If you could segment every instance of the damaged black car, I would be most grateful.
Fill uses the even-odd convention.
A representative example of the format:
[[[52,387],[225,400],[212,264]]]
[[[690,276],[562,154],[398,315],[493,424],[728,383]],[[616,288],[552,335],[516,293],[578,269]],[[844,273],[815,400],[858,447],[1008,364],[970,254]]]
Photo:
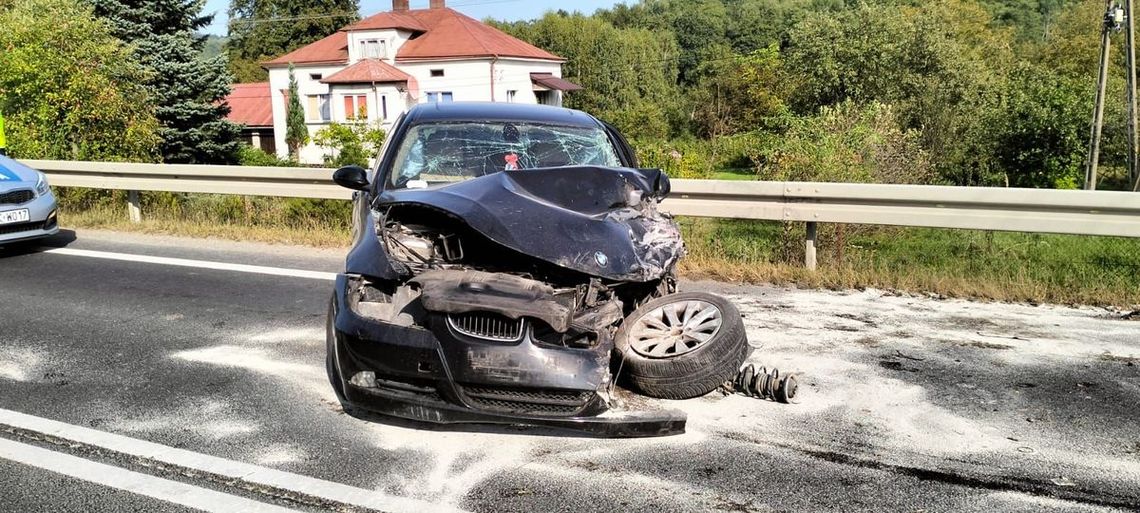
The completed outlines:
[[[738,309],[721,297],[704,293],[677,293],[675,268],[685,251],[677,223],[656,207],[670,192],[669,178],[659,170],[639,169],[635,155],[618,130],[583,112],[547,106],[449,103],[416,106],[396,122],[372,170],[351,166],[336,170],[334,181],[354,190],[354,242],[338,279],[328,318],[327,375],[344,405],[417,421],[437,423],[489,423],[567,428],[607,436],[659,436],[684,432],[684,413],[638,406],[616,384],[655,398],[684,399],[707,394],[731,379],[750,351]]]

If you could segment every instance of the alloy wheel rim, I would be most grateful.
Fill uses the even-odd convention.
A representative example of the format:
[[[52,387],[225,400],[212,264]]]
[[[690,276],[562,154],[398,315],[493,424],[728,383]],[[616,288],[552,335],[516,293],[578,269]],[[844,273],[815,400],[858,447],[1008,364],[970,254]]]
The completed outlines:
[[[723,325],[723,314],[717,306],[707,301],[692,299],[668,303],[649,311],[636,320],[629,334],[631,348],[640,355],[652,358],[671,358],[694,351],[714,338]]]

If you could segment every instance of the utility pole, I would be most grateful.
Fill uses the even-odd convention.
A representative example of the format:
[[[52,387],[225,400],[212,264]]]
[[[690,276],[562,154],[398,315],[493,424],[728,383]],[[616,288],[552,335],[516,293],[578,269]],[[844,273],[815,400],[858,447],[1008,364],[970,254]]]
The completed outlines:
[[[1137,155],[1138,147],[1137,118],[1138,114],[1137,109],[1136,58],[1134,42],[1135,34],[1135,26],[1133,14],[1134,0],[1125,0],[1126,36],[1127,88],[1128,112],[1128,183],[1136,190],[1138,171]]]
[[[1103,123],[1104,104],[1110,60],[1111,41],[1110,35],[1115,25],[1115,19],[1120,10],[1118,6],[1114,6],[1113,0],[1106,0],[1106,12],[1102,28],[1102,38],[1097,92],[1092,123],[1089,149],[1084,188],[1091,191],[1096,189],[1100,147]]]
[[[1108,76],[1110,64],[1111,34],[1123,30],[1126,34],[1126,49],[1128,120],[1128,153],[1127,158],[1128,182],[1133,190],[1140,190],[1140,167],[1137,162],[1140,149],[1140,141],[1137,127],[1138,105],[1136,77],[1135,26],[1133,16],[1134,0],[1124,0],[1123,8],[1117,0],[1106,0],[1102,32],[1101,50],[1097,92],[1091,129],[1089,149],[1084,186],[1085,190],[1096,190],[1098,179],[1098,170]]]

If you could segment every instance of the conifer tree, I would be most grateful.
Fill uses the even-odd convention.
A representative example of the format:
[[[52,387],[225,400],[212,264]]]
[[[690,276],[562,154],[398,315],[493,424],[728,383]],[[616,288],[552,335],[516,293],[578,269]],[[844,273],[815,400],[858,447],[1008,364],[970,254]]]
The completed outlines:
[[[226,164],[236,163],[239,144],[240,126],[226,120],[229,108],[223,101],[230,91],[231,79],[224,57],[204,58],[201,51],[206,38],[196,33],[212,21],[212,16],[201,16],[205,0],[85,0],[94,7],[96,15],[108,20],[116,37],[135,46],[134,56],[149,73],[144,83],[156,106],[155,115],[160,123],[161,153],[165,162]]]
[[[289,80],[288,103],[286,118],[286,144],[288,148],[290,160],[298,160],[299,148],[308,142],[308,131],[305,121],[305,117],[299,95],[298,88],[294,73],[294,67],[290,63],[289,70]]]

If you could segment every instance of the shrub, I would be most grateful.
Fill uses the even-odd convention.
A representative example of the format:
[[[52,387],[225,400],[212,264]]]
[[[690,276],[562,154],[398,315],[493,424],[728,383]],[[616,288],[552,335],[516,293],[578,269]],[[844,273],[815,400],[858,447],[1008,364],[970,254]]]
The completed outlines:
[[[936,182],[936,175],[920,142],[920,136],[916,131],[900,129],[895,112],[889,106],[875,102],[862,107],[849,100],[834,107],[823,107],[817,116],[794,118],[786,133],[781,136],[759,141],[752,156],[753,161],[759,163],[758,173],[762,179],[773,180],[926,184]]]
[[[240,166],[286,167],[297,166],[297,162],[279,158],[276,155],[270,154],[258,148],[243,144],[240,148],[238,154]]]
[[[360,123],[338,123],[334,122],[318,131],[314,138],[314,142],[319,146],[331,150],[331,155],[325,155],[325,165],[332,167],[339,167],[347,165],[356,165],[368,168],[369,162],[378,152],[383,143],[385,136],[385,132],[378,124]]]

